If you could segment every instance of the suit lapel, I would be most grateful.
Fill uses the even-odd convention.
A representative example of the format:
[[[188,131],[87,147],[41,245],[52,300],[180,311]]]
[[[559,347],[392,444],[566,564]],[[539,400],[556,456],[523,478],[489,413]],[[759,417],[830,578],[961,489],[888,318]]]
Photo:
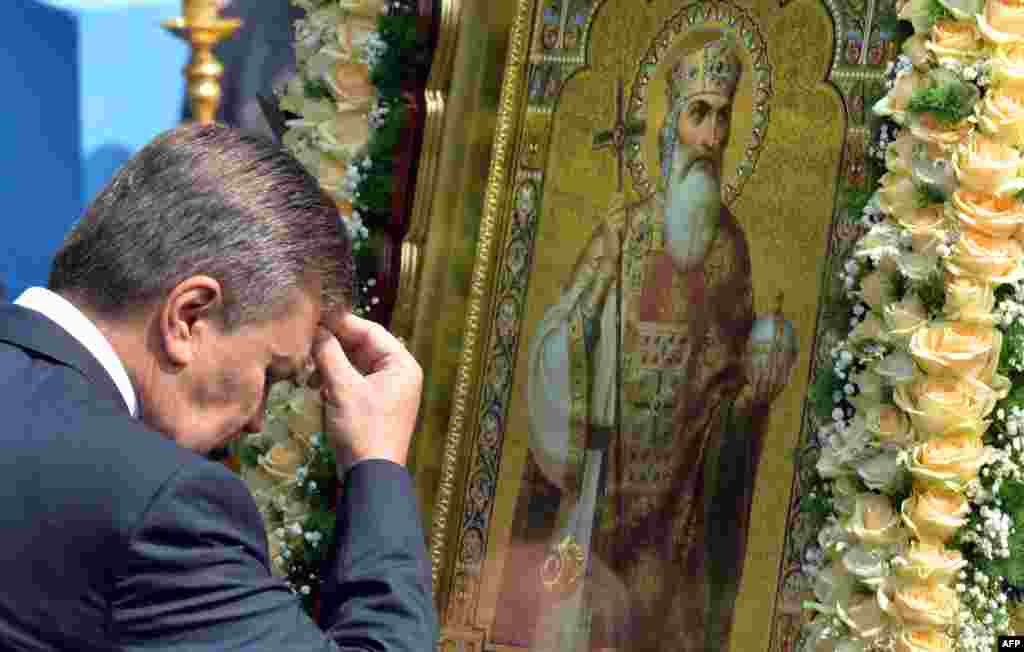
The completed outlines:
[[[73,368],[86,377],[96,389],[106,397],[112,399],[128,413],[128,408],[124,399],[113,380],[98,360],[77,340],[50,319],[35,311],[15,304],[2,304],[0,308],[0,342],[5,342],[48,358],[57,363]]]

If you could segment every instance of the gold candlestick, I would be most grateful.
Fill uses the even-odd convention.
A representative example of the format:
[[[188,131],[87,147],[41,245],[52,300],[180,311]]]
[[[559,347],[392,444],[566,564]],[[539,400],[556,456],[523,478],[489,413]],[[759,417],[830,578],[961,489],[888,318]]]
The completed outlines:
[[[209,124],[215,121],[221,97],[220,81],[224,68],[213,54],[213,48],[221,41],[231,37],[242,24],[240,19],[222,19],[219,14],[218,0],[183,0],[183,16],[163,22],[163,27],[179,38],[189,43],[192,51],[190,62],[184,67],[193,119],[200,123]]]

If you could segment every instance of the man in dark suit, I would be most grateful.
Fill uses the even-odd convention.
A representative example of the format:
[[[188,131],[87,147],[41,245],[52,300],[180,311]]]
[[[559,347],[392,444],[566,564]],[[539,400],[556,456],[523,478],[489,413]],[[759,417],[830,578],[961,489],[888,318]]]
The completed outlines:
[[[419,403],[422,372],[405,348],[382,328],[346,311],[351,275],[351,246],[332,202],[294,159],[261,137],[222,127],[184,126],[161,136],[137,154],[101,192],[55,256],[48,288],[31,288],[10,305],[0,306],[0,534],[0,650],[433,650],[438,634],[427,559],[409,474],[403,467]],[[264,529],[253,499],[237,475],[202,456],[242,433],[260,431],[268,385],[296,374],[310,356],[322,377],[326,434],[336,449],[342,483],[333,553],[325,569],[320,628],[309,620],[285,584],[271,575]]]

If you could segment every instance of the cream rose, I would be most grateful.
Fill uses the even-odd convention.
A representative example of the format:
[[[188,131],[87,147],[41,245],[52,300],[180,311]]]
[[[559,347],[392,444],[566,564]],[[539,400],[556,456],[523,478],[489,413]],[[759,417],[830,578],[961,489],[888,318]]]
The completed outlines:
[[[858,481],[853,476],[847,475],[842,475],[834,480],[832,485],[833,491],[833,504],[837,513],[843,516],[852,516],[856,509],[856,504],[857,496],[864,492]]]
[[[293,439],[275,444],[267,453],[259,457],[259,466],[270,475],[281,480],[290,481],[296,480],[298,468],[306,462],[306,448],[298,441]]]
[[[909,466],[915,480],[922,484],[940,485],[953,489],[960,489],[968,482],[977,477],[981,467],[991,460],[992,450],[984,445],[980,436],[975,433],[965,432],[931,439],[913,449]]]
[[[881,360],[875,363],[871,370],[886,383],[893,386],[907,383],[914,380],[920,376],[920,372],[913,358],[905,352],[897,349],[887,355]]]
[[[890,445],[902,447],[910,445],[914,440],[914,435],[909,417],[900,409],[892,405],[877,405],[868,409],[866,415],[866,429],[875,435],[880,443],[884,445]]]
[[[925,113],[916,116],[910,122],[910,131],[915,138],[929,145],[929,156],[936,158],[944,156],[944,152],[951,150],[967,140],[971,130],[970,122],[965,121],[953,126],[943,124],[930,114]]]
[[[847,605],[839,604],[837,608],[839,617],[850,629],[853,635],[862,639],[872,639],[881,635],[890,624],[890,619],[880,606],[877,599],[874,595],[856,595]]]
[[[324,190],[328,191],[332,196],[337,197],[343,193],[348,166],[347,162],[331,156],[321,156],[318,162],[317,175],[317,179]]]
[[[814,579],[812,589],[816,598],[820,603],[831,606],[840,601],[847,601],[856,588],[856,578],[847,571],[841,559],[836,559],[818,573]]]
[[[957,431],[971,432],[981,435],[989,425],[986,419],[993,409],[998,398],[997,394],[989,387],[977,381],[966,379],[926,377],[908,384],[896,387],[894,391],[894,399],[898,406],[908,413],[919,437],[926,439]]]
[[[927,314],[923,304],[916,293],[908,293],[901,302],[888,304],[883,311],[885,322],[889,330],[890,337],[904,340],[909,338],[927,323]]]
[[[858,461],[855,466],[857,474],[869,489],[880,491],[888,493],[894,491],[903,484],[905,476],[905,467],[902,461],[901,451],[897,449],[886,449],[869,459]]]
[[[860,545],[849,548],[843,555],[842,563],[846,570],[859,581],[861,585],[874,588],[881,586],[889,574],[882,552],[876,546],[865,546]]]
[[[935,22],[931,30],[931,37],[925,46],[940,59],[954,59],[961,62],[970,62],[981,56],[981,49],[983,45],[979,31],[973,23],[954,20],[943,20]]]
[[[916,188],[911,176],[895,174],[890,172],[882,176],[879,182],[878,198],[879,206],[884,212],[897,218],[902,215],[910,212],[917,208]]]
[[[924,207],[916,207],[898,214],[894,215],[894,219],[910,233],[914,251],[921,253],[934,253],[935,240],[944,240],[945,234],[943,229],[945,221],[944,205],[937,204]]]
[[[918,538],[925,541],[946,543],[956,531],[967,523],[966,517],[970,510],[967,498],[960,492],[937,488],[929,488],[922,491],[918,490],[903,502],[901,511],[904,522]]]
[[[929,16],[929,9],[930,5],[929,0],[897,0],[896,5],[897,15],[900,20],[911,22],[916,33],[923,36],[927,36],[932,22]]]
[[[953,193],[951,207],[951,213],[963,228],[995,238],[1012,238],[1024,221],[1024,206],[1012,196],[1001,196],[985,193],[977,193],[965,190],[960,190]]]
[[[318,391],[307,388],[299,390],[297,395],[289,405],[288,418],[288,426],[292,435],[298,439],[306,446],[311,446],[313,435],[323,431],[323,404]]]
[[[881,311],[883,307],[891,301],[893,294],[890,282],[884,273],[879,270],[875,270],[861,279],[860,297],[875,311]]]
[[[893,567],[899,576],[919,581],[928,581],[944,584],[948,584],[956,577],[957,573],[967,565],[966,561],[958,550],[949,549],[940,544],[917,541],[913,541],[903,553],[893,559]]]
[[[904,628],[896,639],[896,652],[951,652],[954,648],[953,640],[940,629],[929,627]]]
[[[951,587],[933,583],[908,583],[896,589],[892,596],[891,608],[895,616],[912,625],[940,627],[954,624],[960,602],[956,593]]]
[[[989,137],[977,133],[959,146],[952,162],[962,188],[982,193],[1015,193],[1024,187],[1018,175],[1022,161],[1020,152],[1013,147],[997,141]]]
[[[1012,146],[1024,141],[1024,99],[1017,89],[1000,88],[996,87],[989,90],[982,102],[977,106],[976,110],[980,127],[996,141]]]
[[[992,327],[960,322],[946,322],[932,325],[918,330],[910,340],[909,349],[916,362],[927,373],[939,376],[956,376],[977,378],[988,385],[998,365],[1002,343],[1001,333]]]
[[[350,108],[359,108],[369,106],[376,94],[376,89],[370,79],[368,65],[364,63],[346,62],[335,62],[331,70],[327,82],[337,98]]]
[[[855,498],[853,513],[847,528],[860,542],[871,545],[877,545],[895,543],[906,538],[906,534],[901,524],[900,515],[895,511],[889,498],[884,495],[869,493],[860,493]]]
[[[991,74],[993,81],[1001,88],[1009,91],[1018,92],[1024,91],[1024,44],[1018,43],[1012,43],[998,48],[991,60]]]
[[[1018,2],[1004,2],[1000,0],[987,0],[983,11],[977,18],[979,29],[986,39],[997,44],[1005,44],[1024,41],[1024,9]]]
[[[325,151],[347,161],[356,155],[367,143],[369,135],[368,111],[351,109],[349,110],[339,110],[332,119],[318,125],[319,146]]]
[[[912,36],[903,42],[902,53],[909,58],[913,66],[920,70],[926,70],[930,64],[930,54],[927,46],[929,35],[925,33],[919,33]]]
[[[908,131],[903,130],[898,137],[887,146],[886,153],[886,167],[888,172],[896,175],[909,177],[912,173],[912,168],[915,146],[922,146]]]
[[[994,284],[1014,282],[1024,276],[1020,263],[1024,253],[1024,249],[1017,240],[993,238],[984,234],[966,230],[952,247],[952,254],[946,264],[947,269],[956,276],[970,276]]]
[[[870,406],[880,404],[883,393],[883,387],[882,378],[877,374],[870,370],[863,370],[853,375],[850,380],[858,386],[859,392],[851,401],[854,405],[858,412],[865,412]]]
[[[886,339],[885,326],[875,313],[869,313],[867,317],[859,323],[850,333],[849,338],[852,342],[856,343],[871,340],[882,340]]]
[[[890,117],[898,123],[903,124],[908,104],[916,91],[927,88],[928,78],[915,69],[901,71],[897,77],[893,86],[886,95],[874,105],[873,110],[877,115]]]
[[[948,319],[956,321],[970,322],[990,325],[995,323],[993,312],[995,304],[994,286],[990,283],[969,277],[958,277],[949,275],[946,279],[946,301],[944,307],[944,313]]]

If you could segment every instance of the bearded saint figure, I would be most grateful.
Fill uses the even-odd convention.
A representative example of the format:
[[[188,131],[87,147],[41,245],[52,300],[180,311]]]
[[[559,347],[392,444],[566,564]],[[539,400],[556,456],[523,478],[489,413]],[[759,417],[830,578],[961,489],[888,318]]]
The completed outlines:
[[[540,575],[546,590],[531,649],[547,651],[620,650],[725,650],[744,559],[755,476],[769,408],[784,387],[796,357],[796,337],[780,312],[755,320],[748,244],[743,230],[721,199],[721,167],[741,65],[730,40],[720,37],[684,55],[668,74],[668,110],[659,135],[662,181],[656,194],[635,204],[615,206],[587,243],[561,298],[546,314],[530,346],[528,396],[531,454],[543,477],[561,491],[553,543]]]

